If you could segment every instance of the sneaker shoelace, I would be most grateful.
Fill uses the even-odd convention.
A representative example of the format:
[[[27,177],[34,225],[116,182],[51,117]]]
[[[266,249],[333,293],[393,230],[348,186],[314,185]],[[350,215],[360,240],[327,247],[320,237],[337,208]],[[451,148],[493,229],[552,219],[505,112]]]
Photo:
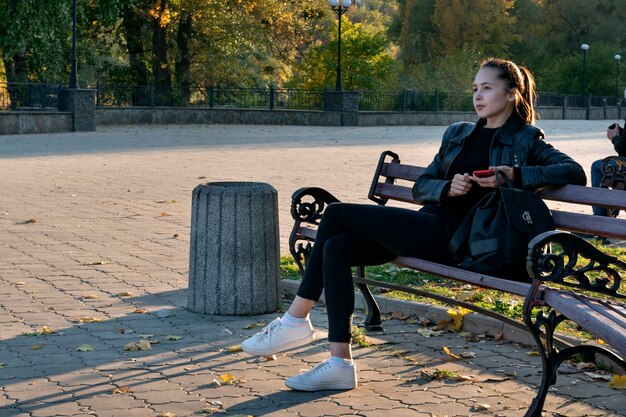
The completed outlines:
[[[300,375],[309,377],[325,369],[331,365],[328,361],[324,361],[324,362],[319,363],[312,368],[308,370],[303,370],[304,372]]]
[[[279,318],[277,319],[276,319],[262,330],[262,331],[258,333],[258,342],[262,341],[267,338],[269,343],[270,339],[271,341],[272,336],[276,334],[279,330],[281,326],[281,322]]]

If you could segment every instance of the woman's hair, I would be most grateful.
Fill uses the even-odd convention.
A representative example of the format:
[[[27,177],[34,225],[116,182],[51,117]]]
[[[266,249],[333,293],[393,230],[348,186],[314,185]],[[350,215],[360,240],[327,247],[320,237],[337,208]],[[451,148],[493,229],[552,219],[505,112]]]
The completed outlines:
[[[534,76],[527,67],[516,65],[513,61],[495,58],[488,58],[482,62],[481,69],[486,67],[496,69],[501,80],[503,80],[508,90],[516,88],[519,93],[516,98],[515,105],[515,111],[516,115],[528,124],[533,124],[538,116],[534,106],[534,102],[537,96],[535,88],[535,83]]]

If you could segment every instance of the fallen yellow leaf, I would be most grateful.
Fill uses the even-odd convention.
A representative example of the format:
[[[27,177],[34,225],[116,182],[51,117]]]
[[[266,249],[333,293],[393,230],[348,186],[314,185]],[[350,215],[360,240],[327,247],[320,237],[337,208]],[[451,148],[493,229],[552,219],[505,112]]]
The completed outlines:
[[[83,265],[105,265],[109,263],[106,261],[95,261],[93,262],[86,263]]]
[[[39,350],[43,348],[45,346],[42,344],[38,344],[31,346],[30,349],[33,350]]]
[[[228,349],[229,352],[232,353],[241,352],[243,350],[241,345],[233,345],[235,346],[230,346]]]
[[[256,322],[258,323],[253,323],[248,325],[243,328],[245,329],[251,329],[259,327],[263,327],[267,325],[267,322]]]
[[[620,375],[614,374],[613,376],[613,380],[609,383],[609,387],[616,389],[622,389],[620,390],[626,389],[626,375]]]
[[[451,309],[447,311],[447,313],[451,320],[449,327],[450,328],[455,331],[459,331],[462,328],[464,316],[471,311],[462,307],[457,308],[459,309]]]
[[[146,310],[142,308],[137,308],[132,312],[135,314],[142,314],[146,312]]]
[[[166,212],[162,212],[161,215],[162,217],[166,217],[171,216],[170,214]]]
[[[80,352],[94,351],[94,347],[92,345],[88,344],[82,344],[84,345],[80,345],[76,350]]]
[[[40,331],[29,332],[27,333],[23,333],[24,336],[38,336],[42,335],[51,334],[55,333],[55,331],[49,327],[44,325]]]
[[[448,347],[444,346],[443,345],[443,349],[446,354],[456,359],[461,359],[461,357],[453,353],[452,352]]]
[[[160,414],[159,417],[176,417],[178,416],[174,413],[166,412],[164,412]]]
[[[220,375],[220,378],[223,383],[230,384],[234,383],[236,380],[236,379],[232,374],[228,373],[226,374]]]
[[[116,296],[121,297],[128,297],[133,295],[132,293],[128,292],[121,292],[117,294],[116,295]]]
[[[79,319],[80,324],[81,323],[96,323],[103,322],[104,320],[103,318],[85,317]]]
[[[176,341],[183,339],[183,337],[182,336],[174,335],[168,335],[164,338],[167,340]]]

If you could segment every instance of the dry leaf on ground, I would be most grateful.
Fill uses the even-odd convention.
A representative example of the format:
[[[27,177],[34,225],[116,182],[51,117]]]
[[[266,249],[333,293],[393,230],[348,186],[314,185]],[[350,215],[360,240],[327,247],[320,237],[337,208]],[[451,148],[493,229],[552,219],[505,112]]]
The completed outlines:
[[[183,339],[183,337],[182,336],[174,335],[168,335],[164,338],[167,340],[173,341],[177,341]]]
[[[76,350],[77,351],[82,352],[93,351],[94,349],[94,347],[92,345],[88,344],[83,344],[79,346],[78,346]]]
[[[30,350],[39,350],[43,348],[45,346],[42,344],[37,344],[32,346],[31,345]]]
[[[120,394],[133,393],[132,389],[128,386],[121,386],[123,387],[118,387],[113,389],[112,392],[112,394]]]
[[[230,353],[234,353],[243,351],[242,346],[240,345],[233,345],[228,348],[228,350]]]
[[[150,341],[144,339],[139,341],[127,343],[124,347],[124,350],[131,351],[145,351],[150,350],[152,349]]]
[[[410,316],[404,313],[399,311],[394,311],[396,312],[392,312],[392,318],[401,320],[405,320],[409,318]]]
[[[417,329],[417,333],[427,338],[429,338],[435,336],[439,336],[444,333],[442,330],[435,330],[427,328]]]

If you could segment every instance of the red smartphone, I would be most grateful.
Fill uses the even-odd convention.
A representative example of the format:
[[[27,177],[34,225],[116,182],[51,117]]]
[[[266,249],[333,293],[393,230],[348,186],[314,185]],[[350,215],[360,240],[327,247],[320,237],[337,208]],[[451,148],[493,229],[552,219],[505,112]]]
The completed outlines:
[[[495,172],[488,170],[475,170],[477,171],[473,171],[473,176],[478,177],[487,177],[495,175]]]

